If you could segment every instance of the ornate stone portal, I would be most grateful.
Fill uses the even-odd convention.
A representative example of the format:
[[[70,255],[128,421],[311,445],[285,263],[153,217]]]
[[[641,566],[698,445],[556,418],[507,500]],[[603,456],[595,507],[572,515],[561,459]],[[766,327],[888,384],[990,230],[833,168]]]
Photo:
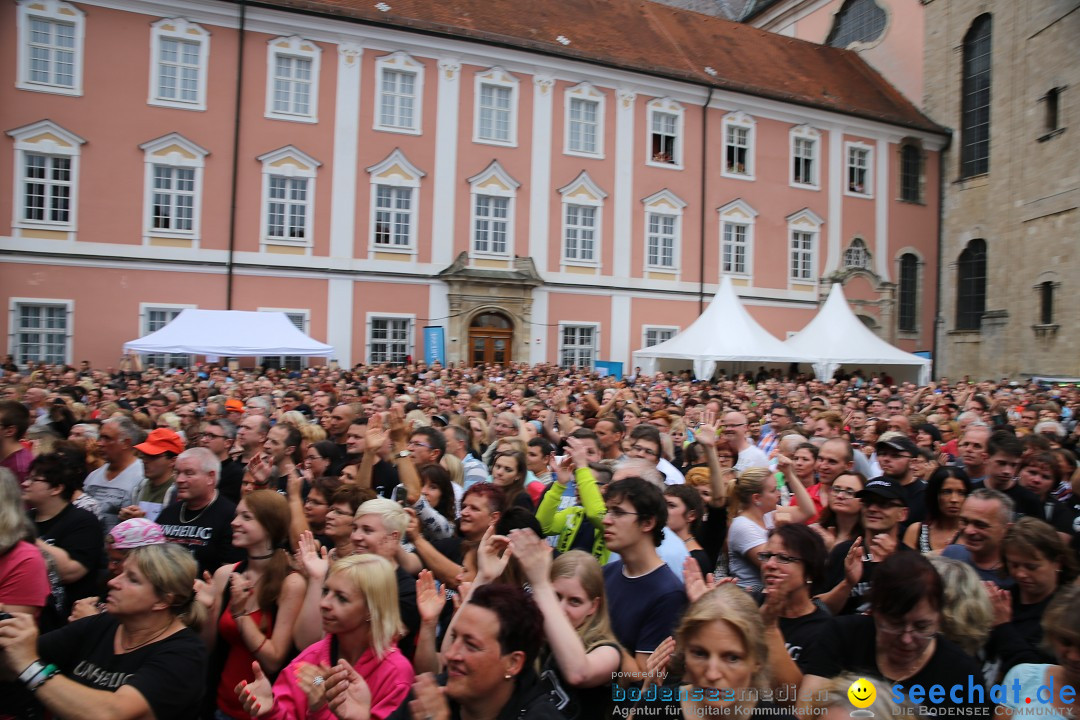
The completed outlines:
[[[529,340],[532,335],[531,324],[532,290],[543,284],[531,258],[516,257],[511,261],[480,261],[470,267],[468,253],[462,252],[448,268],[436,276],[447,283],[450,315],[447,324],[447,361],[452,362],[500,363],[529,361]]]

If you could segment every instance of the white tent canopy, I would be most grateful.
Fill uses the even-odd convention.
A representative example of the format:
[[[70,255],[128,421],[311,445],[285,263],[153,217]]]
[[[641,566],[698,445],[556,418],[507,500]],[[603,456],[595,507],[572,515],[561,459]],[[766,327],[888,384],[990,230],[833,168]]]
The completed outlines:
[[[660,360],[692,360],[694,375],[700,379],[712,378],[718,362],[751,363],[762,365],[784,365],[809,359],[794,352],[757,323],[743,306],[729,278],[725,275],[716,294],[706,309],[690,326],[666,342],[634,352],[635,364],[642,366],[642,371],[649,374],[656,372]]]
[[[832,284],[828,298],[817,314],[805,328],[784,343],[789,352],[811,359],[818,380],[829,380],[840,366],[868,368],[925,385],[930,381],[931,361],[901,350],[875,335],[855,314],[849,306],[840,284]]]
[[[184,309],[176,318],[156,332],[124,344],[124,351],[139,353],[164,353],[193,354],[226,357],[277,356],[332,356],[335,348],[308,337],[295,326],[284,312],[266,312]]]

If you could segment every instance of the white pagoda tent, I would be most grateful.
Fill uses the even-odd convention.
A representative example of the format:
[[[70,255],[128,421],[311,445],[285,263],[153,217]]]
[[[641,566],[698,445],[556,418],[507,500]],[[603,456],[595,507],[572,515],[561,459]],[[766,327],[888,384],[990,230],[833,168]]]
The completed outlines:
[[[914,382],[925,386],[930,380],[931,360],[903,351],[875,335],[853,312],[847,301],[840,284],[836,282],[818,313],[805,328],[783,343],[789,352],[812,362],[816,377],[820,380],[829,380],[840,366],[890,374],[896,379]]]
[[[185,309],[163,328],[141,338],[124,343],[124,350],[133,353],[167,353],[230,357],[275,356],[312,356],[331,357],[334,353],[333,347],[310,338],[295,326],[284,312],[267,312]]]
[[[755,370],[759,366],[775,367],[810,361],[807,357],[794,352],[756,322],[742,304],[729,278],[724,275],[718,290],[706,309],[690,326],[665,342],[633,352],[634,364],[641,367],[643,372],[649,374],[662,370],[677,370],[686,367],[687,361],[692,363],[694,375],[700,379],[710,379],[715,372],[718,363],[727,363],[726,369],[733,373],[747,369]]]

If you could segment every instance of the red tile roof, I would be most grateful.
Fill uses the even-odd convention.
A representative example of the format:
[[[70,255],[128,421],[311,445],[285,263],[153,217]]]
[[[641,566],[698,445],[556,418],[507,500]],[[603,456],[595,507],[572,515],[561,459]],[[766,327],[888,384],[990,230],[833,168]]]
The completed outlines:
[[[935,133],[945,133],[854,52],[785,37],[739,23],[641,0],[536,0],[521,2],[506,0],[294,0],[256,0],[259,5],[350,19],[360,22],[511,47],[586,61],[652,75],[824,109]],[[716,70],[715,77],[705,72],[706,65]],[[556,39],[561,36],[571,41],[566,46]]]

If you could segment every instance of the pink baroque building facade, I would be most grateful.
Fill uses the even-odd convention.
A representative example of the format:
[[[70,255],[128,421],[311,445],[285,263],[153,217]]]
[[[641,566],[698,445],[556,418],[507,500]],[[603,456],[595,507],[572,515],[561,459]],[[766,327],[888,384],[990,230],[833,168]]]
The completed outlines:
[[[423,328],[444,327],[447,361],[630,362],[633,350],[662,341],[691,323],[727,273],[753,315],[780,339],[806,325],[833,281],[841,281],[856,310],[877,333],[908,351],[930,350],[935,330],[941,130],[852,52],[785,38],[744,25],[636,0],[561,2],[556,18],[543,3],[413,0],[308,2],[300,12],[282,0],[250,6],[207,0],[173,2],[22,0],[5,4],[0,22],[0,169],[0,278],[7,304],[0,321],[15,359],[115,364],[123,342],[155,330],[184,308],[286,311],[309,334],[334,346],[340,364],[423,358]]]

